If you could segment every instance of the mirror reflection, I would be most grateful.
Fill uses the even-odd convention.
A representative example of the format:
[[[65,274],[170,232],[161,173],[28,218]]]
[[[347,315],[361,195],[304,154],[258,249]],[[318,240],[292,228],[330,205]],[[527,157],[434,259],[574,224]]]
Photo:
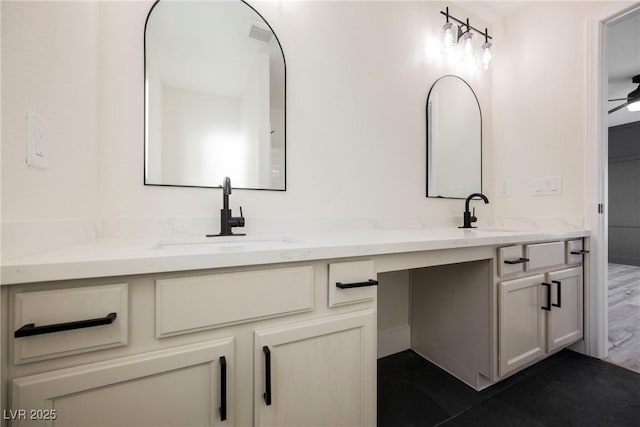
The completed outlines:
[[[431,88],[428,96],[426,109],[427,129],[427,197],[454,198],[466,198],[469,194],[482,192],[482,128],[480,107],[476,96],[469,84],[457,76],[447,75],[437,80]]]
[[[284,57],[280,44],[268,23],[249,5],[241,1],[180,1],[162,0],[155,3],[148,15],[145,31],[145,185],[219,187],[225,176],[231,177],[235,188],[286,190],[285,165],[286,130],[285,71]]]

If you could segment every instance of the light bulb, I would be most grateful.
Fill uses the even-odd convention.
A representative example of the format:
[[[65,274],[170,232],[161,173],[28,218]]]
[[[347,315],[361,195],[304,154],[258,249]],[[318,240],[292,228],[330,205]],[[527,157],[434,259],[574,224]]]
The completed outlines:
[[[491,66],[493,57],[491,49],[492,45],[491,43],[487,41],[483,44],[481,48],[482,52],[482,58],[481,56],[483,68],[484,70],[488,70]]]
[[[640,111],[640,99],[627,105],[628,111],[635,112]]]
[[[469,61],[473,59],[474,50],[472,38],[472,34],[468,29],[460,38],[461,47],[462,51],[461,59],[464,61]]]
[[[442,53],[448,54],[452,52],[455,48],[457,41],[457,35],[455,26],[450,22],[446,22],[442,28],[441,36],[442,38]]]

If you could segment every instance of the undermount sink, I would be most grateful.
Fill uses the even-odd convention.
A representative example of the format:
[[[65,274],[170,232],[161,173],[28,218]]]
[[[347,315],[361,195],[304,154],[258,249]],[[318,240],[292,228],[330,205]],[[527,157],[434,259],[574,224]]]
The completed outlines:
[[[241,236],[220,236],[175,240],[162,240],[155,243],[152,249],[171,249],[175,248],[198,249],[207,249],[243,247],[253,247],[268,246],[297,243],[292,239],[280,236],[279,237],[269,236]]]
[[[515,232],[521,231],[523,230],[518,230],[502,228],[476,228],[471,231],[478,232],[498,233]]]

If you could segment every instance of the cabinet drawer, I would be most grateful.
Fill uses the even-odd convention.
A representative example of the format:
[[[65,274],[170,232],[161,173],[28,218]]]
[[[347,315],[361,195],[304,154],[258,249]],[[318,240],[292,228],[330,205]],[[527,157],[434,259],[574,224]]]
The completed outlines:
[[[565,242],[552,242],[550,243],[525,245],[525,258],[529,258],[529,262],[525,266],[526,271],[539,269],[561,265],[565,263]]]
[[[515,245],[513,246],[504,247],[498,249],[498,274],[502,277],[518,273],[523,272],[526,261],[523,257],[523,249],[522,245]]]
[[[306,311],[313,310],[313,266],[298,267],[216,274],[203,276],[156,280],[156,334],[158,338],[225,326]]]
[[[581,264],[583,260],[583,253],[588,253],[583,250],[583,243],[582,238],[578,240],[572,240],[566,242],[566,264],[570,265],[574,265]]]
[[[329,279],[328,306],[331,308],[338,306],[374,300],[377,294],[377,276],[374,262],[370,260],[361,261],[338,263],[333,263],[329,265]]]
[[[107,285],[33,292],[16,293],[14,297],[14,363],[18,364],[48,359],[113,347],[126,345],[128,341],[128,284]]]

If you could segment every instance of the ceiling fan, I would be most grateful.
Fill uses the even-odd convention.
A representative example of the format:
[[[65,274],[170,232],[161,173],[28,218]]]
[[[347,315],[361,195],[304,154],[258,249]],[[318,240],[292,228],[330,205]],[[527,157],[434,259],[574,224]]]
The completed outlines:
[[[625,98],[610,99],[609,101],[627,101],[622,104],[608,111],[608,114],[610,114],[627,106],[628,106],[629,111],[640,111],[640,75],[637,75],[632,78],[632,82],[639,85],[636,89],[628,93],[627,97]]]

